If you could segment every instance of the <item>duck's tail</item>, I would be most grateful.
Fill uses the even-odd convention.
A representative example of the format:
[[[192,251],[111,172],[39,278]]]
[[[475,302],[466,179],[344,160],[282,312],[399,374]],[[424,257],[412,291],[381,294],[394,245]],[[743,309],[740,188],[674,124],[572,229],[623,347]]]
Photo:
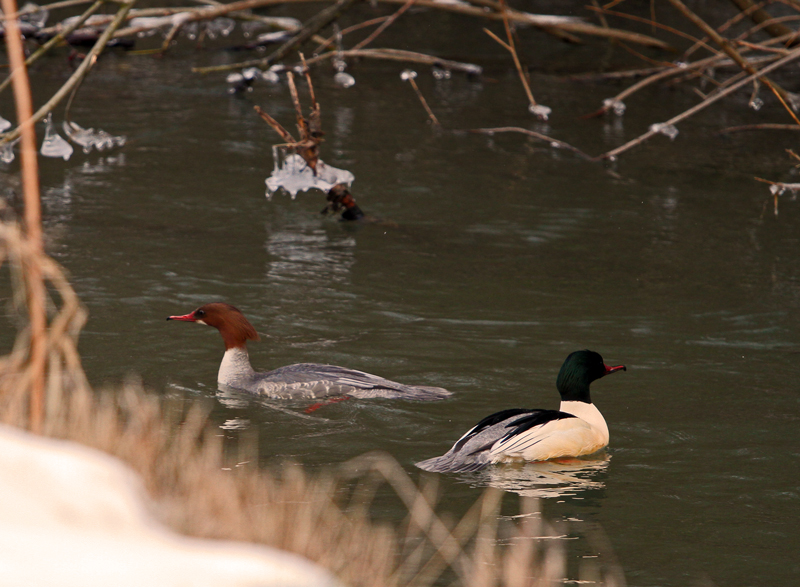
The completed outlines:
[[[470,455],[464,455],[463,453],[450,451],[444,455],[426,460],[416,463],[417,467],[425,471],[442,473],[453,472],[471,472],[481,470],[488,466],[491,462],[486,454]]]

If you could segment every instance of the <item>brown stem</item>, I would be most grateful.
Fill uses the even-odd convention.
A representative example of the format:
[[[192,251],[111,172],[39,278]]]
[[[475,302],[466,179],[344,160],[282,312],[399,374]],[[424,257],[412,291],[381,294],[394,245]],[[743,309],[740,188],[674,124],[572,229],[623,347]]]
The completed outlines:
[[[13,88],[21,138],[20,152],[22,180],[25,206],[24,214],[27,243],[37,257],[43,255],[43,249],[36,138],[34,126],[32,99],[21,36],[16,18],[10,18],[5,21],[5,36],[11,70],[14,75]],[[27,298],[31,332],[29,362],[32,373],[30,387],[30,427],[33,432],[40,433],[43,424],[46,357],[46,325],[45,287],[40,264],[33,262],[23,268],[27,287]],[[1,0],[4,14],[13,14],[17,12],[16,0]]]
[[[438,65],[448,70],[461,72],[471,75],[482,75],[482,69],[479,65],[448,60],[425,54],[396,49],[362,49],[357,51],[351,50],[342,51],[341,56],[346,57],[375,59],[419,63],[429,65]],[[306,64],[313,64],[334,57],[335,53],[329,52],[309,59]]]
[[[409,77],[408,80],[418,97],[420,101],[427,113],[433,124],[437,127],[441,125],[433,112],[419,89],[414,77]]]
[[[407,0],[405,4],[392,15],[365,39],[360,42],[353,47],[354,50],[362,49],[373,41],[387,28],[392,24],[405,12],[414,4],[415,0]]]
[[[296,142],[292,135],[279,123],[257,105],[253,107],[258,115],[280,135],[286,143],[292,144]]]
[[[730,0],[741,12],[747,12],[751,20],[757,24],[761,24],[771,20],[773,17],[766,11],[760,8],[751,0]],[[777,37],[795,32],[784,25],[778,23],[771,23],[763,28],[770,36]]]

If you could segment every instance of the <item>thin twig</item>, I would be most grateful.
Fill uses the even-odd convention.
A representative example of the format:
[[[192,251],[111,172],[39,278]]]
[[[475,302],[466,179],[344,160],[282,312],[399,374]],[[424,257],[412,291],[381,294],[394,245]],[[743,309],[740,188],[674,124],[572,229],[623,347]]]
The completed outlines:
[[[771,36],[776,37],[795,32],[794,31],[776,22],[770,22],[774,18],[769,13],[761,8],[764,3],[755,4],[752,0],[730,0],[742,13],[746,13],[751,19],[755,23],[760,25],[764,24],[763,29]]]
[[[437,65],[445,69],[478,76],[482,74],[482,69],[479,65],[448,60],[421,53],[396,49],[362,49],[357,51],[351,50],[342,51],[340,56],[351,58],[366,58],[416,63],[428,65]],[[307,59],[309,65],[333,58],[337,54],[330,52]]]
[[[15,14],[4,14],[0,15],[0,22],[4,21],[11,18],[16,18],[28,14],[33,14],[42,11],[51,11],[62,8],[77,6],[93,2],[93,0],[63,0],[65,1],[42,5],[29,4],[25,6]]]
[[[730,86],[724,90],[708,98],[700,103],[665,122],[666,125],[674,125],[704,109],[715,102],[757,79],[761,78],[766,74],[779,68],[799,58],[800,58],[800,48],[793,51],[788,55],[763,68],[752,75]],[[655,135],[657,131],[651,129],[642,135],[606,153],[595,158],[595,160],[610,159],[615,158],[620,154],[641,143]]]
[[[708,36],[727,54],[748,73],[753,74],[755,70],[739,53],[726,38],[722,37],[717,31],[691,10],[680,0],[668,0],[676,9],[697,26]],[[789,98],[787,91],[777,84],[765,77],[760,80],[777,94],[784,104]]]
[[[599,9],[592,6],[587,6],[586,8],[593,11],[598,11],[610,15],[650,25],[662,29],[675,35],[695,42],[706,48],[713,53],[719,53],[715,49],[697,38],[675,28],[649,19],[621,12],[608,10],[607,8],[603,8]]]
[[[531,108],[535,108],[537,104],[532,93],[527,77],[523,69],[516,50],[508,18],[508,9],[505,0],[500,0],[502,10],[503,22],[508,42],[508,46],[510,51],[521,82],[528,98]]]
[[[382,32],[392,24],[405,12],[414,4],[416,0],[407,0],[405,4],[384,22],[365,39],[360,42],[353,47],[353,50],[358,50],[364,48],[377,38]]]
[[[498,127],[496,128],[489,128],[469,129],[468,132],[492,135],[499,133],[505,133],[509,132],[525,134],[537,139],[548,143],[552,147],[564,149],[568,150],[587,160],[592,160],[593,158],[579,149],[567,143],[540,133],[521,127]]]
[[[388,15],[367,20],[345,28],[341,29],[340,34],[344,36],[352,32],[368,27],[380,24],[391,18],[394,15]],[[317,54],[332,45],[336,39],[336,35],[333,35],[325,39],[314,49],[313,54]]]
[[[742,125],[724,128],[716,134],[728,134],[738,132],[760,130],[781,130],[800,131],[800,126],[796,124],[784,124],[765,123],[761,124]]]
[[[287,144],[292,144],[297,142],[294,138],[283,126],[257,105],[253,106],[257,114],[279,134]]]
[[[433,124],[438,127],[441,126],[438,120],[433,112],[419,89],[417,84],[413,76],[409,76],[407,80],[411,85],[428,115]]]

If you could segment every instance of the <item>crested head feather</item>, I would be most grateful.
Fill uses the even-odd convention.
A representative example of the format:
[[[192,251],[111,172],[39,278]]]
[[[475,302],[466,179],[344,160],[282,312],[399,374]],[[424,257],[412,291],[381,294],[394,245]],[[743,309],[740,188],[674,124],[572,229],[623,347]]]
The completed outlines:
[[[215,302],[204,305],[194,311],[193,315],[196,320],[218,329],[223,338],[226,350],[237,347],[246,347],[247,340],[259,341],[260,337],[252,325],[237,308],[229,304],[221,302]]]

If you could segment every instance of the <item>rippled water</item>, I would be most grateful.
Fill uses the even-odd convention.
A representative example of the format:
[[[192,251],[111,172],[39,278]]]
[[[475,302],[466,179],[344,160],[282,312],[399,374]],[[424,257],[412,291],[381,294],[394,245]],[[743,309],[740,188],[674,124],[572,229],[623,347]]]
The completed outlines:
[[[661,136],[622,158],[615,173],[519,136],[456,134],[432,130],[410,88],[399,79],[403,64],[358,63],[348,69],[358,83],[347,90],[336,87],[329,68],[314,71],[326,135],[322,158],[355,174],[354,194],[363,209],[384,222],[352,226],[321,216],[322,194],[263,197],[275,135],[251,110],[258,103],[292,129],[293,114],[285,85],[260,87],[243,97],[227,95],[223,77],[189,74],[190,64],[229,58],[185,49],[165,59],[118,54],[103,57],[72,110],[75,121],[129,137],[127,146],[112,153],[42,161],[43,195],[49,250],[67,269],[91,316],[80,341],[85,367],[94,384],[113,384],[134,373],[151,389],[208,398],[221,432],[233,438],[256,431],[264,464],[288,456],[318,468],[376,449],[391,453],[411,472],[415,461],[440,454],[481,417],[505,407],[556,407],[555,375],[568,352],[588,347],[629,370],[595,383],[592,396],[609,423],[612,443],[605,454],[587,462],[533,465],[444,478],[445,495],[455,510],[464,510],[487,484],[542,498],[547,517],[602,527],[632,586],[791,584],[798,574],[798,410],[800,269],[797,253],[800,203],[785,199],[776,218],[768,192],[753,176],[784,180],[791,165],[782,149],[792,146],[787,135],[714,137],[717,127],[754,116],[743,108],[711,111],[684,127],[674,143]],[[554,135],[595,154],[617,145],[693,102],[686,92],[655,89],[631,101],[625,119],[578,120],[619,87],[577,84],[544,73],[533,78],[541,101],[555,109],[549,124],[532,122],[516,78],[505,69],[505,56],[486,42],[487,79],[434,80],[423,68],[418,82],[446,129],[516,124]],[[250,348],[253,365],[262,370],[300,361],[341,364],[402,381],[450,388],[455,397],[440,403],[347,400],[305,414],[306,403],[263,401],[234,394],[217,396],[215,381],[223,346],[215,330],[164,320],[216,299],[239,306],[264,337]],[[39,66],[42,93],[67,76],[62,55]],[[15,186],[16,163],[0,169],[0,182]],[[0,342],[8,350],[14,333],[4,327]],[[598,550],[583,544],[574,556]],[[565,47],[549,58],[573,55]]]

